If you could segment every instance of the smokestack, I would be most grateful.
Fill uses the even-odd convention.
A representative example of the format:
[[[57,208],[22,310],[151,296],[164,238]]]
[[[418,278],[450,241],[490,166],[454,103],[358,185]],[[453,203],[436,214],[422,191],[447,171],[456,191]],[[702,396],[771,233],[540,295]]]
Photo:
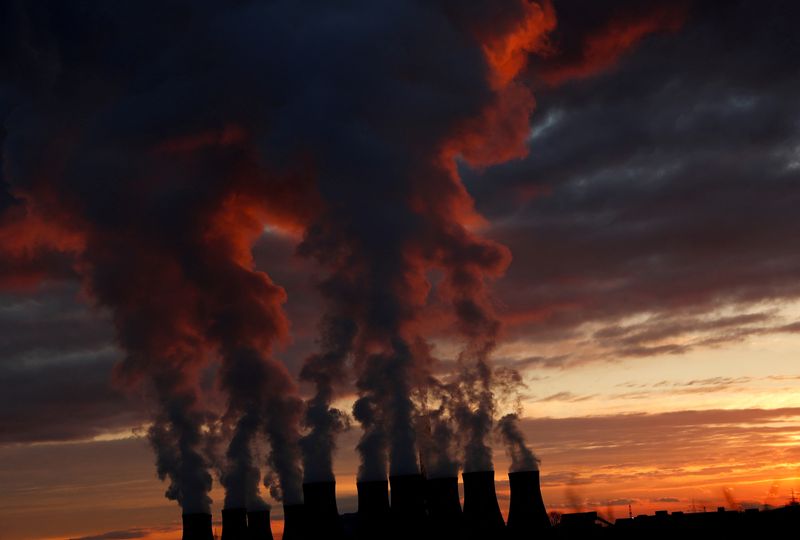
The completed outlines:
[[[458,490],[458,477],[431,478],[427,480],[427,505],[432,534],[432,538],[445,538],[460,537],[463,529],[463,519]]]
[[[540,471],[521,471],[508,473],[509,478],[511,495],[508,519],[508,528],[509,538],[515,540],[535,537],[551,527],[541,493],[540,484]]]
[[[427,531],[427,518],[425,500],[425,482],[421,474],[409,474],[407,475],[396,475],[390,476],[391,496],[391,511],[395,534],[400,538],[425,535]]]
[[[306,540],[307,536],[305,527],[306,523],[305,509],[303,504],[283,504],[284,516],[284,526],[282,540]]]
[[[374,540],[386,536],[386,528],[390,515],[388,488],[388,480],[376,480],[372,481],[357,481],[358,503],[358,525],[356,537],[360,540]]]
[[[270,510],[265,510],[251,511],[247,513],[247,540],[273,540],[270,518]]]
[[[222,510],[222,535],[221,540],[246,540],[247,536],[247,512],[245,508],[229,508]]]
[[[212,529],[212,518],[211,514],[205,513],[191,513],[182,515],[183,529],[182,540],[214,540]]]
[[[494,471],[462,472],[464,487],[464,523],[467,533],[467,538],[478,540],[503,538],[505,530],[505,524],[497,500],[494,479]]]
[[[345,536],[342,522],[338,512],[335,491],[335,481],[325,481],[323,482],[311,482],[303,484],[305,515],[309,539],[316,540],[342,540]]]

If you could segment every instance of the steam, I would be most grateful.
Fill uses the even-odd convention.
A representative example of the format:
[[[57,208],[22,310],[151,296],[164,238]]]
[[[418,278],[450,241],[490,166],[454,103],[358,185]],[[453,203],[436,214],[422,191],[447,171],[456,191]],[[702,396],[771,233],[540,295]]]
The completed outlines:
[[[115,373],[115,382],[133,393],[141,389],[155,404],[149,438],[155,451],[158,476],[169,481],[166,497],[178,501],[185,512],[208,512],[212,461],[206,452],[211,425],[220,421],[208,400],[210,360],[221,360],[219,387],[230,397],[222,418],[232,434],[222,475],[229,504],[259,505],[257,464],[252,451],[254,438],[265,435],[270,445],[268,461],[279,479],[281,495],[289,501],[300,497],[299,419],[302,405],[285,367],[271,355],[274,344],[288,337],[288,325],[281,307],[286,294],[262,272],[255,271],[250,248],[269,222],[297,228],[315,203],[308,179],[299,171],[269,170],[258,149],[266,124],[256,105],[263,101],[264,86],[249,84],[251,69],[238,70],[233,67],[249,46],[230,37],[236,32],[211,31],[211,21],[237,28],[246,10],[210,6],[162,11],[163,22],[153,21],[153,6],[145,2],[114,11],[89,4],[74,12],[72,6],[31,8],[18,3],[8,14],[12,28],[37,28],[30,38],[23,32],[10,55],[12,65],[31,65],[31,70],[12,70],[4,80],[3,111],[9,99],[14,113],[5,119],[4,164],[10,183],[70,238],[77,254],[74,264],[94,305],[110,312],[124,357]],[[216,51],[211,61],[200,66],[195,60],[199,43]],[[242,89],[235,101],[226,97],[233,86]],[[186,31],[177,34],[171,29],[179,22]],[[74,53],[88,50],[105,51],[100,55]],[[142,27],[152,29],[143,40]],[[122,57],[127,69],[118,69]]]
[[[261,420],[256,414],[243,414],[236,423],[235,430],[225,455],[226,461],[225,469],[220,475],[220,480],[225,488],[224,508],[246,508],[250,510],[268,509],[269,505],[264,501],[260,494],[260,487],[261,474],[253,453],[253,445],[261,424]]]
[[[442,385],[438,388],[436,393],[440,396],[439,406],[433,410],[425,408],[421,418],[419,431],[423,434],[421,438],[423,456],[426,475],[430,478],[441,478],[457,476],[460,464],[457,456],[456,439],[453,421],[451,417],[451,403],[450,395],[452,389]]]
[[[362,481],[385,479],[388,471],[391,475],[413,474],[419,472],[416,453],[416,436],[413,420],[415,413],[407,371],[411,358],[409,350],[402,350],[403,344],[397,343],[398,354],[373,354],[367,357],[357,384],[361,396],[353,406],[354,417],[362,424],[363,434],[357,447],[362,459],[358,477]],[[390,468],[387,472],[387,457]]]
[[[495,412],[489,359],[499,328],[486,291],[487,281],[501,275],[511,259],[506,248],[479,237],[470,226],[480,221],[463,186],[455,164],[458,158],[472,166],[483,166],[523,155],[533,101],[530,91],[513,81],[525,63],[524,54],[535,49],[553,23],[549,5],[513,0],[478,3],[474,10],[460,11],[447,1],[423,6],[415,3],[393,4],[392,10],[369,1],[341,9],[355,11],[348,16],[338,11],[336,21],[349,20],[348,41],[334,39],[330,29],[338,26],[328,20],[312,21],[302,33],[319,37],[331,58],[351,58],[353,50],[369,52],[341,78],[338,72],[321,72],[315,86],[326,90],[322,104],[306,92],[285,93],[286,112],[325,110],[304,122],[288,116],[275,121],[277,125],[291,127],[281,146],[301,145],[314,153],[322,210],[307,228],[298,253],[315,261],[324,274],[321,289],[326,299],[326,318],[345,316],[354,329],[353,340],[322,348],[323,358],[330,348],[337,363],[345,350],[352,354],[358,398],[352,413],[364,432],[358,446],[361,457],[360,480],[419,472],[415,420],[421,413],[411,396],[428,377],[428,365],[413,352],[411,344],[422,338],[421,318],[433,289],[427,274],[432,269],[442,270],[446,277],[438,293],[450,304],[468,344],[462,356],[464,397],[449,412],[468,437],[465,447],[465,467],[491,468],[490,436]],[[298,65],[316,65],[317,52],[290,39],[295,48],[287,51]],[[372,48],[376,28],[392,28],[387,40],[416,46]],[[441,414],[433,418],[430,442],[446,436],[451,427]],[[310,425],[325,425],[327,388],[323,388],[321,401],[308,403],[319,419]],[[437,450],[443,469],[452,470],[451,450],[441,446]]]
[[[506,445],[506,449],[512,461],[510,468],[510,472],[530,471],[538,471],[539,460],[527,446],[518,424],[519,419],[517,414],[513,414],[504,415],[498,422],[498,429]]]
[[[487,288],[511,263],[507,248],[480,236],[481,220],[460,178],[459,167],[483,167],[525,155],[533,102],[531,91],[517,80],[529,52],[537,51],[554,22],[550,3],[525,0],[479,0],[463,10],[458,2],[378,2],[361,0],[332,7],[324,2],[281,1],[205,4],[157,9],[145,1],[117,10],[93,9],[89,18],[69,7],[32,9],[20,4],[9,12],[14,28],[39,28],[20,37],[1,98],[12,113],[4,123],[3,160],[9,183],[68,237],[89,298],[112,314],[119,344],[126,353],[115,378],[124,387],[149,389],[156,404],[150,440],[156,452],[158,475],[171,482],[167,494],[187,511],[208,511],[211,461],[205,451],[210,425],[221,421],[231,436],[221,474],[227,505],[261,506],[255,443],[263,436],[269,445],[264,481],[273,497],[292,505],[302,499],[303,460],[307,479],[330,479],[336,434],[344,427],[344,415],[330,406],[350,358],[358,397],[352,414],[362,427],[359,479],[370,480],[418,472],[416,420],[422,413],[412,396],[430,380],[430,362],[414,348],[425,336],[425,316],[432,294],[450,310],[465,344],[452,394],[431,417],[432,468],[449,474],[457,460],[444,442],[458,425],[466,470],[485,470],[493,466],[489,438],[496,412],[490,358],[500,331]],[[274,349],[288,339],[289,325],[282,308],[287,294],[254,264],[251,247],[268,225],[301,236],[298,254],[317,265],[325,305],[320,352],[307,360],[301,377],[314,385],[315,395],[305,404]],[[219,361],[218,385],[228,400],[221,416],[210,405],[208,377],[211,360]],[[440,284],[428,281],[433,270],[444,275]],[[310,431],[301,439],[301,424]]]
[[[302,485],[303,472],[301,466],[301,453],[299,443],[300,434],[298,430],[302,414],[302,400],[294,396],[282,396],[275,391],[272,398],[267,401],[266,407],[271,413],[267,419],[266,432],[270,442],[271,450],[269,454],[268,463],[276,473],[279,480],[278,484],[264,482],[269,487],[271,496],[285,504],[299,504],[303,502]]]
[[[253,451],[257,438],[264,434],[270,444],[268,462],[275,475],[266,479],[272,497],[292,504],[302,502],[298,427],[302,401],[293,393],[293,382],[283,366],[273,361],[266,360],[254,351],[239,351],[234,360],[223,366],[222,382],[230,395],[228,415],[237,419],[226,454],[226,466],[220,479],[226,490],[225,507],[244,507],[253,510],[269,507],[261,497],[259,488],[260,472]]]
[[[314,383],[315,395],[307,401],[304,422],[310,431],[299,441],[303,454],[304,482],[334,481],[333,457],[336,447],[336,435],[349,427],[349,418],[345,413],[331,406],[334,395],[334,385],[342,383],[346,376],[345,369],[346,357],[351,348],[356,331],[355,325],[351,319],[327,317],[321,324],[322,336],[321,344],[324,352],[307,358],[300,374],[302,380]]]
[[[177,501],[186,513],[210,512],[211,499],[208,495],[212,485],[211,475],[207,472],[208,464],[206,457],[198,450],[202,441],[202,434],[197,427],[201,424],[202,419],[194,417],[186,406],[193,399],[191,395],[172,396],[169,403],[164,404],[166,413],[158,416],[148,431],[148,437],[156,455],[157,476],[162,480],[169,479],[169,486],[164,495],[169,499]]]

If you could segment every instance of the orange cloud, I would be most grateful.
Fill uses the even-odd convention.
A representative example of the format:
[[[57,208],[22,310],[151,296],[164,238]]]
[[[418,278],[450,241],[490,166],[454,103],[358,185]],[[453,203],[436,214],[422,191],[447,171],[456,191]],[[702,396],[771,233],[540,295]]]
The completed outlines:
[[[619,58],[634,47],[646,36],[658,32],[675,32],[683,26],[687,16],[686,7],[680,3],[657,7],[659,8],[632,18],[613,19],[608,25],[594,30],[586,35],[582,40],[580,53],[575,60],[563,62],[557,61],[543,70],[540,75],[549,85],[556,86],[571,80],[591,77],[613,66]]]
[[[556,14],[550,1],[547,0],[541,3],[524,1],[522,5],[524,15],[511,31],[491,38],[484,43],[484,52],[492,72],[492,83],[495,88],[502,88],[509,84],[520,72],[525,67],[529,53],[543,49],[546,35],[556,27]]]
[[[11,207],[0,218],[0,289],[28,289],[55,275],[62,275],[70,272],[66,267],[71,266],[67,261],[82,251],[86,242],[83,235],[76,231],[67,229],[54,220],[47,219],[27,203]],[[58,258],[62,264],[54,264]]]

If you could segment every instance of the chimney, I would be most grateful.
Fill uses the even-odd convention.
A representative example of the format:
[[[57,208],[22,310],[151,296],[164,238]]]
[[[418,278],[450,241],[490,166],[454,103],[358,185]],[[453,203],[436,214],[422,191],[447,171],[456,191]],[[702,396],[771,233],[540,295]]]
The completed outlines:
[[[391,495],[391,512],[394,531],[396,537],[404,539],[418,537],[427,533],[427,517],[425,499],[425,482],[421,474],[411,474],[407,475],[390,476]]]
[[[251,511],[247,513],[247,540],[273,540],[270,519],[270,509],[265,510]]]
[[[230,508],[222,510],[222,535],[221,540],[246,540],[247,536],[247,513],[245,508]]]
[[[306,524],[305,509],[303,504],[283,504],[284,516],[284,524],[282,540],[306,540],[307,537],[305,528]]]
[[[183,529],[182,540],[213,540],[212,523],[212,518],[211,514],[203,513],[190,513],[182,515]]]
[[[344,540],[344,531],[342,522],[338,512],[335,491],[335,481],[326,481],[324,482],[312,482],[303,484],[304,502],[308,533],[308,537],[313,540]]]
[[[357,482],[358,502],[358,522],[356,538],[360,540],[375,540],[386,536],[386,529],[390,513],[388,490],[388,481],[383,480]]]
[[[458,489],[458,478],[454,477],[430,478],[426,480],[427,492],[427,505],[432,534],[433,538],[445,538],[462,537],[463,519]]]
[[[522,471],[509,473],[510,493],[510,504],[507,527],[510,539],[517,540],[540,537],[544,531],[550,528],[550,523],[541,494],[540,483],[540,471]]]
[[[464,524],[467,532],[466,537],[471,540],[480,540],[502,538],[505,531],[505,524],[498,504],[494,482],[494,471],[477,471],[475,472],[466,472],[462,474],[464,485]]]

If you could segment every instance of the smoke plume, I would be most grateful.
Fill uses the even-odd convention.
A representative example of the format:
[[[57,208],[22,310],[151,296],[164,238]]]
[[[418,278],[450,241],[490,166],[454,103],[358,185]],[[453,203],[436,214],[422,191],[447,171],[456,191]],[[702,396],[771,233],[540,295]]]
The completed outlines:
[[[510,468],[510,472],[530,471],[537,471],[539,460],[525,443],[524,437],[518,425],[519,420],[518,415],[512,413],[504,416],[498,421],[497,427],[504,441],[508,453],[512,461]]]
[[[300,498],[299,421],[302,407],[286,368],[271,356],[274,344],[285,339],[289,329],[281,307],[286,294],[262,272],[254,270],[249,248],[267,225],[298,231],[316,205],[304,167],[267,166],[259,149],[267,123],[263,115],[268,81],[259,78],[252,40],[262,31],[246,24],[254,5],[232,8],[207,2],[136,3],[111,9],[101,1],[80,4],[9,2],[0,8],[11,47],[4,52],[0,98],[4,124],[3,161],[5,178],[18,200],[28,201],[28,221],[47,215],[47,231],[61,231],[47,240],[71,254],[89,298],[112,314],[119,343],[125,355],[116,372],[116,381],[125,387],[144,389],[156,405],[149,434],[160,478],[170,480],[166,496],[179,502],[185,512],[209,511],[211,480],[206,440],[209,425],[216,421],[206,376],[212,362],[221,361],[219,383],[230,399],[223,420],[233,426],[223,477],[230,504],[258,505],[257,472],[252,453],[253,438],[264,433],[271,445],[268,460],[279,479],[282,496],[292,503]],[[266,13],[256,13],[262,22],[270,20]]]
[[[333,59],[349,58],[358,50],[359,63],[349,63],[344,79],[339,71],[322,71],[317,86],[325,88],[325,103],[337,103],[308,124],[294,121],[292,136],[316,153],[315,163],[323,209],[306,230],[299,253],[317,261],[326,272],[325,289],[348,293],[328,295],[328,311],[333,317],[346,312],[356,333],[330,350],[352,352],[359,398],[353,412],[364,432],[358,447],[362,457],[361,480],[418,472],[414,419],[418,414],[411,396],[418,381],[425,379],[426,364],[413,354],[411,345],[421,336],[420,317],[432,287],[426,274],[432,269],[443,270],[446,277],[439,294],[450,303],[469,344],[464,356],[465,370],[477,372],[472,412],[472,447],[485,452],[493,414],[489,360],[498,327],[488,308],[486,281],[501,274],[511,258],[506,248],[478,237],[473,228],[480,221],[458,175],[457,158],[473,166],[483,166],[524,155],[528,121],[534,102],[528,89],[514,81],[527,53],[534,50],[554,21],[549,5],[518,1],[478,2],[467,9],[446,1],[432,4],[411,2],[401,4],[359,3],[343,10],[358,8],[359,16],[337,13],[337,21],[348,20],[347,40],[332,39],[333,20],[305,20],[302,35],[313,35],[326,44],[326,53]],[[318,110],[318,98],[296,87],[297,93],[288,96],[287,110]],[[315,63],[306,43],[293,42],[292,57],[302,65]],[[414,44],[410,47],[369,47],[379,28],[392,29],[379,37],[383,43]]]
[[[0,7],[0,29],[13,45],[1,58],[0,111],[4,117],[3,168],[14,195],[32,203],[30,216],[47,216],[48,241],[70,255],[92,301],[111,313],[124,357],[116,374],[119,384],[148,389],[157,405],[150,435],[160,476],[171,480],[167,495],[179,501],[185,511],[208,511],[211,482],[205,440],[209,424],[217,421],[207,382],[209,370],[218,366],[218,384],[228,400],[221,418],[231,436],[221,476],[228,505],[261,506],[254,443],[262,435],[270,443],[264,480],[274,495],[291,504],[300,501],[303,459],[310,479],[330,478],[333,450],[344,416],[330,405],[351,357],[358,399],[352,413],[362,427],[360,479],[369,480],[418,472],[415,391],[430,378],[430,363],[414,349],[426,334],[423,315],[434,301],[446,306],[465,344],[459,359],[461,381],[446,408],[464,434],[465,470],[491,468],[490,434],[495,413],[490,357],[500,331],[487,287],[511,263],[508,249],[481,236],[484,224],[462,182],[460,167],[478,168],[525,156],[534,98],[519,76],[530,53],[540,50],[556,19],[548,0],[415,1],[361,0],[333,5],[322,0],[223,3],[204,1],[135,2],[112,8],[100,0],[69,4],[53,0],[38,3],[10,2]],[[325,306],[319,352],[307,360],[302,376],[316,391],[304,408],[286,368],[275,356],[276,346],[288,339],[289,326],[282,309],[286,292],[253,264],[251,246],[267,227],[300,239],[298,254],[316,263]],[[432,424],[432,441],[450,436],[444,414]],[[455,461],[443,446],[442,468],[449,470]],[[301,422],[311,430],[301,441]],[[434,286],[432,271],[443,276]]]
[[[314,383],[315,395],[307,401],[304,422],[309,431],[300,441],[303,454],[304,478],[305,482],[334,481],[333,466],[333,456],[336,446],[336,435],[349,426],[349,420],[346,414],[331,406],[334,397],[335,385],[343,383],[346,376],[345,369],[346,359],[356,332],[352,319],[329,317],[321,323],[321,344],[324,352],[312,355],[307,358],[300,374],[301,380]]]
[[[460,464],[457,456],[456,439],[453,416],[453,396],[455,391],[451,384],[444,384],[432,376],[427,387],[435,406],[430,405],[427,394],[421,408],[418,432],[421,434],[420,447],[426,474],[430,478],[440,478],[457,476]]]

